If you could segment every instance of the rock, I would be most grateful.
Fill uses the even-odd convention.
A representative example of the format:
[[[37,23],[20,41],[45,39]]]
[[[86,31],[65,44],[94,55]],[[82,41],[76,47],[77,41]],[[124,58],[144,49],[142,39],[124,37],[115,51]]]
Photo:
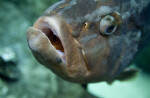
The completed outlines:
[[[4,49],[0,49],[0,77],[5,80],[8,81],[13,81],[18,80],[20,76],[20,72],[17,66],[17,60],[15,52],[10,48],[2,48]]]

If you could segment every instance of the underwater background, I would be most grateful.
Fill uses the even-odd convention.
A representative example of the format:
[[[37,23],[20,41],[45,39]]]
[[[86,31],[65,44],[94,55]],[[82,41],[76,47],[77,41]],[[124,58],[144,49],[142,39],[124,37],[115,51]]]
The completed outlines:
[[[28,47],[26,39],[26,32],[28,28],[32,26],[36,19],[51,5],[60,0],[0,0],[0,98],[95,98],[99,97],[106,98],[150,98],[150,64],[149,66],[150,60],[150,46],[149,42],[142,52],[135,58],[132,64],[142,70],[137,74],[137,77],[127,81],[116,81],[112,85],[108,85],[108,84],[104,82],[100,83],[90,84],[89,83],[88,90],[85,90],[81,85],[65,81],[56,76],[50,71],[46,68],[40,65],[33,57],[31,52]],[[144,13],[147,14],[150,18],[150,13]],[[150,19],[147,21],[150,22]]]

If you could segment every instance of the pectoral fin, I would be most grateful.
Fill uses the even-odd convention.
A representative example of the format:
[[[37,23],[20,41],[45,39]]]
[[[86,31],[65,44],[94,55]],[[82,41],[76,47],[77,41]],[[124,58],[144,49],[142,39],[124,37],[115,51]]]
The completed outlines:
[[[136,78],[137,73],[141,70],[137,68],[126,68],[122,73],[113,79],[113,80],[107,82],[110,84],[115,80],[123,81],[133,79],[135,76]]]

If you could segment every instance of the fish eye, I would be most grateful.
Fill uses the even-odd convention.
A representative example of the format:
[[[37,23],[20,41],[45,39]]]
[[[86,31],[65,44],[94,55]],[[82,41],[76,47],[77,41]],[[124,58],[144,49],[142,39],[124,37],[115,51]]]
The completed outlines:
[[[120,22],[119,17],[118,19],[117,14],[118,16],[121,14],[116,13],[115,14],[109,15],[104,16],[101,20],[99,25],[100,29],[100,33],[104,35],[109,35],[113,34],[116,30]]]

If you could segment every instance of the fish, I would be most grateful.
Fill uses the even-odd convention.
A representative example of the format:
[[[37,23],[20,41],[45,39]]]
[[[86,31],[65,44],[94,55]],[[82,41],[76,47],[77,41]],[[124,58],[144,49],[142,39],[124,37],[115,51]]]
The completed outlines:
[[[138,16],[140,16],[143,11],[149,4],[150,0],[89,0],[61,0],[48,8],[35,22],[32,27],[27,30],[27,39],[28,45],[37,61],[44,66],[49,69],[58,76],[65,80],[76,83],[82,83],[80,84],[100,82],[103,81],[110,82],[116,79],[125,73],[131,72],[135,72],[137,71],[127,68],[133,60],[139,50],[139,43],[140,43],[144,33],[141,30],[141,24],[142,22],[138,20]],[[131,76],[131,74],[124,76]]]

